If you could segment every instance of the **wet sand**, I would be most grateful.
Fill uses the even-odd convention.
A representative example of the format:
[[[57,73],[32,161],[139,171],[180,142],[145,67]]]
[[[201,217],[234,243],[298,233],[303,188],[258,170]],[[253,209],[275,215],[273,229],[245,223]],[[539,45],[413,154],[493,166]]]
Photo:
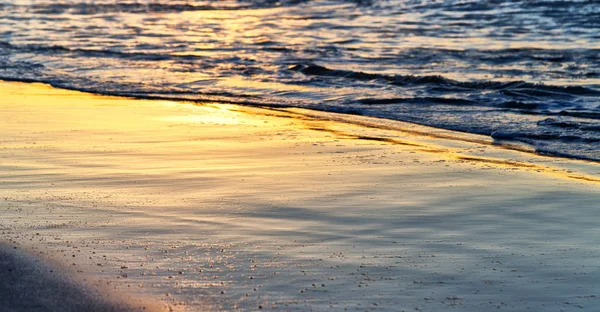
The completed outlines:
[[[536,156],[517,146],[512,150],[496,147],[486,138],[394,122],[298,110],[271,110],[219,104],[198,104],[102,97],[34,84],[0,83],[0,230],[2,243],[60,267],[65,278],[83,281],[106,294],[147,298],[173,310],[318,310],[437,311],[455,308],[464,311],[500,310],[567,311],[593,310],[600,302],[600,271],[597,217],[600,206],[600,167],[593,163]]]

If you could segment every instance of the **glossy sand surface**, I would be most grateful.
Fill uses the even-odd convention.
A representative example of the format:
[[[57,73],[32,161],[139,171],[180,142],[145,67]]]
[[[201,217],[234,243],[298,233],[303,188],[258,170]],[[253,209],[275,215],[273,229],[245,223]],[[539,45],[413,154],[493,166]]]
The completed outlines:
[[[0,83],[0,230],[2,242],[63,266],[75,279],[86,279],[92,286],[109,288],[122,295],[145,296],[176,310],[362,310],[393,311],[404,310],[443,311],[453,307],[467,311],[491,310],[575,311],[597,307],[600,294],[598,210],[600,201],[599,168],[594,164],[541,157],[526,153],[496,148],[483,139],[402,124],[391,127],[365,127],[366,119],[297,111],[275,111],[229,105],[209,105],[103,97],[28,84]],[[353,123],[331,121],[351,118]]]

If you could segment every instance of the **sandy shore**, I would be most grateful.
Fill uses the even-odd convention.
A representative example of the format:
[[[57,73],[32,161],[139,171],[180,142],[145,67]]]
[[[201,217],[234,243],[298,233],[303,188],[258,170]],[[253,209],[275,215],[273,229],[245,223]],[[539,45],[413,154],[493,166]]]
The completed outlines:
[[[453,308],[463,311],[484,311],[498,308],[505,311],[592,311],[600,305],[600,255],[598,221],[600,205],[600,165],[591,163],[537,156],[518,146],[511,150],[494,146],[486,138],[393,122],[299,110],[277,111],[228,105],[208,105],[102,97],[32,84],[0,83],[0,230],[2,242],[60,267],[66,276],[122,296],[142,297],[174,310],[312,310],[443,311]]]

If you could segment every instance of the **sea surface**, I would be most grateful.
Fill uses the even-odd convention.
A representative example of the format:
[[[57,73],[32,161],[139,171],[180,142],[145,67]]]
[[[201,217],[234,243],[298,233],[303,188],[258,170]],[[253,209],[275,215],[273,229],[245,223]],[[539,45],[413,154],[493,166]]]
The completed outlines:
[[[406,121],[442,128],[490,136],[499,144],[523,144],[541,154],[600,161],[600,3],[596,0],[578,1],[529,0],[525,1],[400,1],[396,0],[314,1],[264,1],[70,0],[5,0],[0,3],[0,79],[44,82],[60,87],[106,94],[151,98],[184,99],[280,107],[299,107]]]

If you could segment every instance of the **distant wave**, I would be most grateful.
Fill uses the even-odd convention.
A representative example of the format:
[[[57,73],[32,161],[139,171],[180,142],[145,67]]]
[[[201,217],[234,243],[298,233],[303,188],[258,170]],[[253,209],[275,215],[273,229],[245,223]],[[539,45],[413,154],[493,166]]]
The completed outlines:
[[[246,0],[244,1],[204,1],[199,4],[195,4],[189,1],[179,1],[181,3],[137,2],[88,1],[81,3],[57,3],[53,1],[45,3],[42,1],[28,5],[5,3],[0,3],[0,10],[23,10],[37,14],[47,14],[58,15],[62,14],[89,15],[117,13],[172,13],[219,10],[234,10],[255,9],[296,5],[308,2],[312,0]],[[377,1],[371,0],[346,0],[347,2],[362,6],[371,5]]]
[[[47,14],[58,15],[67,13],[79,15],[89,15],[113,13],[170,13],[190,11],[223,10],[235,10],[252,8],[259,6],[250,4],[222,5],[215,1],[209,5],[196,5],[183,3],[179,4],[151,3],[153,2],[142,3],[102,3],[88,2],[76,4],[70,3],[53,3],[38,3],[31,5],[5,4],[0,7],[5,10],[15,10],[22,9],[37,14]]]
[[[64,46],[56,45],[29,44],[16,46],[9,43],[0,41],[0,48],[17,50],[21,52],[30,52],[34,53],[55,55],[58,54],[76,54],[82,57],[96,57],[113,58],[150,61],[162,61],[176,59],[193,60],[202,59],[202,57],[190,55],[184,56],[173,55],[157,53],[131,52],[113,51],[114,50],[98,49],[70,48]]]

